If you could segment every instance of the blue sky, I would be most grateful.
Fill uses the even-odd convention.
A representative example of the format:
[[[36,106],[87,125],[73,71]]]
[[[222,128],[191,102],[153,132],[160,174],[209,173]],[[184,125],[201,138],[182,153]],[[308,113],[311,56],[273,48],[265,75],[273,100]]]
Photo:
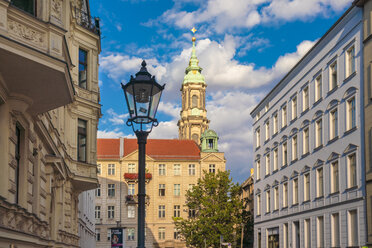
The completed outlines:
[[[100,17],[102,33],[102,51],[100,57],[100,81],[102,112],[103,116],[100,121],[98,136],[102,138],[123,137],[133,137],[132,131],[124,125],[128,116],[123,93],[120,87],[120,81],[125,83],[139,70],[142,59],[147,61],[149,72],[156,76],[158,82],[166,85],[157,115],[160,125],[153,129],[150,138],[178,138],[177,122],[181,105],[181,97],[180,88],[191,53],[191,28],[196,26],[196,43],[197,55],[208,85],[207,90],[207,116],[211,120],[210,127],[220,135],[219,147],[225,154],[227,161],[226,167],[230,170],[234,181],[241,182],[248,177],[253,164],[252,132],[250,112],[257,104],[335,22],[351,4],[352,0],[173,0],[90,0],[91,15]]]

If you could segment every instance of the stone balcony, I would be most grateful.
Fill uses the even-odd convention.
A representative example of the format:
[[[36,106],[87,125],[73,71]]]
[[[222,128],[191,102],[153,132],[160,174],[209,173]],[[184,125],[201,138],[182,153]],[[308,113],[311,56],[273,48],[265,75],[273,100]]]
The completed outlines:
[[[137,182],[138,180],[138,173],[125,173],[124,175],[124,179],[128,182]],[[152,175],[151,173],[147,173],[146,172],[145,177],[146,182],[148,182],[152,179]]]

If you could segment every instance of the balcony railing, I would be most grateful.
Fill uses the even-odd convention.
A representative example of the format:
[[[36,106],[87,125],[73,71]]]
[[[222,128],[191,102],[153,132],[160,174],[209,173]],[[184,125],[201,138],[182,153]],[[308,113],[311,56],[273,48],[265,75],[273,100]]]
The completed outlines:
[[[87,13],[80,9],[75,7],[75,17],[77,24],[90,31],[98,35],[100,35],[100,27],[99,18],[95,17],[96,18],[93,18]]]
[[[125,173],[124,175],[124,179],[127,181],[138,181],[138,173]],[[147,182],[152,179],[152,174],[150,173],[146,173],[145,175],[145,179]]]

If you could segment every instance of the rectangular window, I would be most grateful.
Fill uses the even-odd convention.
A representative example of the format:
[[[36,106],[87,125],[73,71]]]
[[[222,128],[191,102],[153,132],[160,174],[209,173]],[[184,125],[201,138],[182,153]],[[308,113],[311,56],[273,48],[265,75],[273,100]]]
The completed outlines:
[[[339,214],[337,213],[333,214],[332,213],[331,222],[331,243],[332,247],[339,247],[340,245],[340,229]]]
[[[269,175],[270,173],[270,153],[269,153],[265,156],[266,160],[266,165],[265,169],[266,167],[265,174],[265,175]]]
[[[107,240],[110,241],[111,237],[111,230],[109,229],[107,229]]]
[[[174,164],[174,175],[176,176],[181,175],[181,165],[179,164]]]
[[[331,140],[338,136],[338,112],[336,108],[335,110],[331,111],[330,114],[330,140]]]
[[[127,240],[129,241],[133,241],[135,237],[135,229],[133,228],[127,228]]]
[[[36,7],[35,0],[10,0],[11,4],[16,7],[34,16],[36,16]]]
[[[337,62],[334,62],[334,63],[330,65],[330,72],[329,79],[330,77],[329,86],[329,91],[330,91],[337,87]]]
[[[95,217],[96,219],[100,219],[101,217],[101,206],[95,206]]]
[[[257,206],[257,214],[258,216],[261,215],[261,197],[258,193],[257,198],[257,204],[256,202]]]
[[[321,99],[322,95],[322,77],[320,74],[315,80],[315,102],[316,102]]]
[[[308,153],[309,153],[309,128],[305,128],[303,132],[303,153],[304,155]]]
[[[284,248],[288,248],[289,247],[288,244],[289,237],[288,232],[289,234],[288,229],[288,224],[286,223],[284,224],[283,225],[283,246]]]
[[[298,204],[298,180],[297,178],[293,180],[293,205],[296,204]]]
[[[270,129],[269,122],[268,120],[265,124],[265,140],[267,141],[270,137]]]
[[[209,173],[215,173],[216,168],[215,164],[209,164]]]
[[[355,103],[355,99],[354,97],[347,101],[347,130],[349,130],[355,127],[356,125],[356,116]]]
[[[303,247],[307,248],[311,248],[311,230],[310,219],[305,219],[304,224],[304,230],[305,236],[304,234],[305,238],[305,246]]]
[[[355,72],[355,47],[353,46],[349,48],[346,53],[346,77],[348,77],[353,73]]]
[[[348,245],[351,246],[358,246],[358,223],[357,210],[351,210],[353,211],[348,211]]]
[[[178,229],[176,228],[174,228],[174,239],[177,240],[179,239],[179,234],[180,234]]]
[[[161,240],[165,240],[165,227],[159,227],[158,232],[158,239]]]
[[[86,150],[87,142],[87,121],[79,119],[78,120],[78,161],[82,162],[86,162],[86,154],[87,148]]]
[[[165,196],[165,184],[159,184],[159,196]]]
[[[292,120],[294,120],[297,116],[297,97],[294,97],[292,100]]]
[[[196,215],[196,210],[194,209],[189,209],[188,213],[188,217],[190,218],[194,218]]]
[[[287,207],[288,205],[288,183],[284,183],[283,186],[283,208]]]
[[[356,162],[356,155],[354,154],[348,156],[348,188],[353,188],[351,187],[357,186],[357,179]]]
[[[324,221],[323,216],[319,216],[318,218],[317,216],[317,247],[324,247]]]
[[[256,147],[260,147],[260,129],[257,129],[256,132]]]
[[[273,163],[274,171],[278,170],[278,149],[277,147],[274,151],[274,161]]]
[[[180,184],[174,184],[174,196],[180,196]]]
[[[195,175],[195,164],[189,164],[189,175]]]
[[[278,210],[279,208],[279,189],[280,188],[276,187],[274,189],[274,210]]]
[[[257,160],[256,165],[256,171],[257,177],[256,177],[258,181],[260,179],[261,175],[260,171],[261,172],[260,160]]]
[[[307,85],[303,90],[303,111],[307,110],[309,107],[309,88]]]
[[[95,229],[96,237],[96,241],[100,241],[101,240],[100,237],[100,229]]]
[[[283,159],[282,164],[283,166],[287,165],[288,158],[287,143],[288,142],[284,142],[282,146],[282,151],[283,155],[282,156],[282,161]]]
[[[324,193],[323,186],[323,168],[319,168],[319,170],[318,168],[316,172],[317,174],[317,197],[322,197]]]
[[[110,218],[114,218],[114,206],[108,206],[108,216],[109,220]]]
[[[128,163],[128,173],[136,173],[136,168],[134,163],[130,163],[129,165]]]
[[[295,135],[292,139],[292,161],[297,159],[298,153],[297,148],[298,150],[297,141],[297,135]]]
[[[159,164],[159,175],[166,175],[166,165],[164,164]]]
[[[316,142],[316,147],[320,147],[322,144],[322,120],[320,119],[321,120],[317,120],[315,125],[316,133],[316,138],[315,136]]]
[[[338,162],[336,161],[331,164],[331,193],[334,193],[339,191],[339,173]]]
[[[283,106],[282,111],[282,128],[286,126],[287,124],[287,107],[285,106]]]
[[[180,205],[174,205],[174,217],[180,217]]]
[[[270,195],[270,191],[269,189],[266,193],[266,213],[269,213],[270,211],[270,203],[271,199]]]
[[[95,190],[95,195],[96,197],[100,197],[101,195],[101,184],[98,184],[98,186]]]
[[[128,186],[128,195],[134,195],[135,193],[135,184],[131,183],[129,183]]]
[[[165,205],[159,205],[158,210],[158,214],[159,218],[165,218]]]
[[[115,175],[115,164],[108,164],[108,175]]]
[[[84,49],[79,49],[79,87],[86,89],[87,89],[87,51],[83,50]]]
[[[135,206],[131,205],[129,205],[128,208],[128,218],[135,218]]]
[[[108,184],[108,196],[110,197],[114,197],[115,195],[115,184]]]
[[[101,175],[101,164],[97,164],[97,175]]]
[[[310,175],[309,173],[304,175],[304,201],[309,201],[310,199]]]
[[[273,118],[273,132],[275,135],[278,131],[278,114],[275,114]]]

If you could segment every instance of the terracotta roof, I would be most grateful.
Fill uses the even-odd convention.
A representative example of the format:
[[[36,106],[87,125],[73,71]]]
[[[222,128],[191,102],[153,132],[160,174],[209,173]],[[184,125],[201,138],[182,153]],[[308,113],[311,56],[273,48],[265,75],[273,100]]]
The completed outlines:
[[[120,139],[97,139],[97,159],[105,160],[114,159],[119,159],[120,157],[120,152],[119,154],[120,146]]]
[[[148,139],[146,147],[146,154],[154,159],[159,160],[200,160],[200,150],[198,146],[194,141],[190,140],[166,139]],[[124,157],[131,153],[138,149],[137,139],[124,139]]]

